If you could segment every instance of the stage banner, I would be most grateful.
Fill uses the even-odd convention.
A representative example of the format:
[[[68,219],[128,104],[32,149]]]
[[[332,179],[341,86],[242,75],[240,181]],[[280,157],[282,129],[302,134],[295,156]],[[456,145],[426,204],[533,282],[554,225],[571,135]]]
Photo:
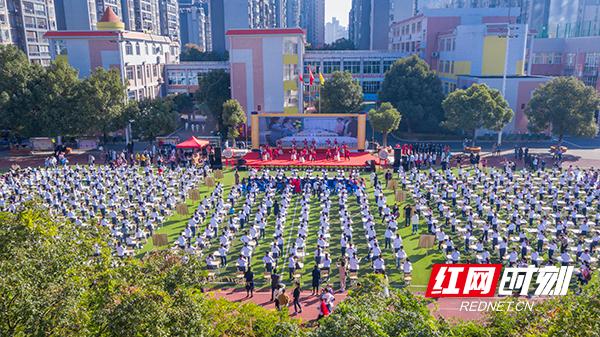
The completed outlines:
[[[253,149],[257,150],[261,146],[268,144],[272,147],[276,147],[279,140],[284,148],[291,148],[294,143],[299,147],[303,147],[303,141],[307,141],[310,146],[314,142],[318,148],[326,148],[329,142],[333,148],[335,140],[341,147],[343,143],[353,150],[365,150],[365,132],[366,116],[363,112],[353,114],[254,114],[252,122]]]

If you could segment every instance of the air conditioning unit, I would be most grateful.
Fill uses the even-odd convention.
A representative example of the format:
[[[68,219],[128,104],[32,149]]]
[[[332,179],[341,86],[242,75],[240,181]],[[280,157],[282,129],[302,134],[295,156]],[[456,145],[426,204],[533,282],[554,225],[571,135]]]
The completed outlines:
[[[438,58],[439,56],[439,52],[432,52],[431,55],[432,58]]]

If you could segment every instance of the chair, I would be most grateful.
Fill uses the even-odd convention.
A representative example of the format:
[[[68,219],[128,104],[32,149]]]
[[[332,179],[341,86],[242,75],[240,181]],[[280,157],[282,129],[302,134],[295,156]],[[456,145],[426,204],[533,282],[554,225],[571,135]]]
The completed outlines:
[[[236,274],[236,282],[239,283],[243,283],[244,276],[244,272],[240,271],[237,271]]]
[[[267,271],[265,271],[264,274],[264,279],[265,283],[269,283],[271,280],[271,273]]]
[[[356,285],[358,278],[358,272],[350,272],[349,277],[350,281],[350,285]]]
[[[321,271],[321,278],[326,280],[329,279],[329,271],[326,269],[322,270]]]
[[[207,276],[209,280],[211,280],[209,279],[215,280],[215,271],[214,269],[210,269],[208,270],[208,274]]]
[[[299,280],[302,277],[301,270],[296,270],[293,275],[293,279],[295,280]]]
[[[412,279],[412,274],[405,274],[404,277],[404,281],[406,286],[409,286]]]

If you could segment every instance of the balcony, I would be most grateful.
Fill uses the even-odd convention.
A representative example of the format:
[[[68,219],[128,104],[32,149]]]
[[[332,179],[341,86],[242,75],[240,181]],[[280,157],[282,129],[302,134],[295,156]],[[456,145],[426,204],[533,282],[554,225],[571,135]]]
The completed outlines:
[[[583,76],[590,76],[594,77],[598,76],[598,66],[585,66],[583,72]]]

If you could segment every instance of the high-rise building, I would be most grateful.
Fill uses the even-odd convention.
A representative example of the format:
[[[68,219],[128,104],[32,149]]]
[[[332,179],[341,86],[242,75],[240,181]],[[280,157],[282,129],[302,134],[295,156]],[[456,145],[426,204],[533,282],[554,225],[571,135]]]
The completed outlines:
[[[244,29],[273,28],[277,27],[277,21],[276,16],[278,12],[276,2],[272,2],[268,0],[210,0],[210,13],[212,44],[212,49],[222,54],[229,49],[228,43],[225,36],[226,32],[233,29]]]
[[[287,0],[286,3],[286,26],[289,27],[300,27],[300,21],[301,1],[303,0]]]
[[[325,0],[303,0],[301,4],[302,8],[300,15],[300,27],[306,29],[306,41],[313,46],[320,47],[324,45],[325,41]]]
[[[97,30],[97,23],[101,18],[107,7],[110,7],[123,23],[125,22],[123,14],[129,0],[55,0],[55,6],[57,25],[58,30]]]
[[[163,32],[161,31],[160,16],[160,5],[158,0],[133,0],[134,7],[135,23],[135,30],[149,33],[155,35],[159,35]]]
[[[201,50],[206,51],[212,50],[211,35],[209,9],[208,3],[180,4],[180,19],[181,41],[182,47],[189,43],[197,45]]]
[[[180,30],[179,9],[179,5],[177,0],[159,0],[159,9],[160,17],[161,35],[170,37],[171,40],[179,42],[180,40]]]
[[[56,30],[57,26],[54,4],[54,0],[39,0],[35,2],[19,0],[0,0],[0,39],[3,44],[13,43],[19,47],[27,56],[30,62],[44,65],[48,65],[50,61],[50,56],[49,43],[43,36],[49,30]]]
[[[348,38],[346,27],[340,25],[338,20],[334,17],[332,17],[332,22],[326,23],[325,28],[325,43],[330,44],[342,38]]]
[[[349,25],[348,29],[349,33],[349,39],[354,42],[357,49],[362,50],[370,50],[370,29],[371,31],[370,22],[371,0],[352,0],[352,6],[349,15]]]

